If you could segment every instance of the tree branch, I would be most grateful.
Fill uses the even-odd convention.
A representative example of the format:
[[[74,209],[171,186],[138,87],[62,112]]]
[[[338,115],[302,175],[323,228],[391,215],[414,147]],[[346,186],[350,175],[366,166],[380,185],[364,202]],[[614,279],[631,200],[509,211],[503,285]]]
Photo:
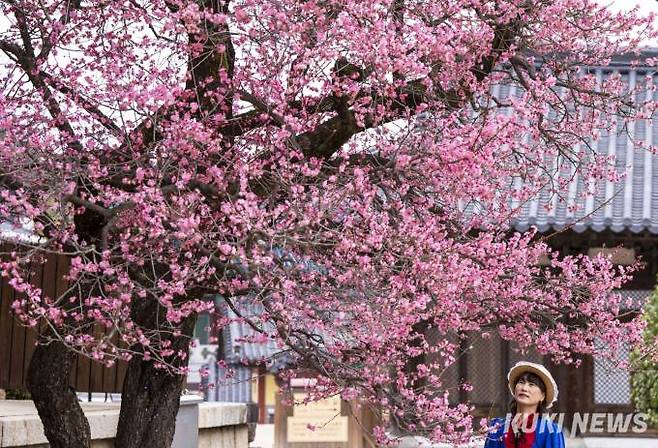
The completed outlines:
[[[68,95],[95,119],[116,136],[123,136],[123,131],[119,126],[107,116],[96,106],[69,87],[54,78],[49,74],[41,70],[38,75],[51,86],[63,94]]]

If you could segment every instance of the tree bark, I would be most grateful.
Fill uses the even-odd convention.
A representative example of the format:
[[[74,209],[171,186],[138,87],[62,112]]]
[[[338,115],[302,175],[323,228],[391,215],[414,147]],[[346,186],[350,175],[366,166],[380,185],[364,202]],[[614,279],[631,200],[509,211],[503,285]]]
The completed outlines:
[[[46,345],[38,345],[35,350],[28,369],[27,386],[38,411],[45,433],[51,448],[85,448],[91,445],[90,427],[80,405],[74,389],[69,385],[70,373],[76,359],[76,355],[59,342],[52,342]]]
[[[145,361],[140,357],[135,357],[129,363],[123,386],[121,408],[115,443],[116,448],[169,448],[173,441],[176,417],[179,407],[181,394],[185,379],[185,375],[175,375],[163,369],[156,368],[154,361]],[[182,336],[172,338],[173,350],[188,352],[193,328],[197,316],[190,316],[185,322]],[[181,365],[187,361],[178,360]]]

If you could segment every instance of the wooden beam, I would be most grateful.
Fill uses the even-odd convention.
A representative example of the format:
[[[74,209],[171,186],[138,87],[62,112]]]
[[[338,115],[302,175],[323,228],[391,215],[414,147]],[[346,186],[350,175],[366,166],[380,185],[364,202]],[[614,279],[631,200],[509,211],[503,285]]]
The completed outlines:
[[[618,265],[626,266],[634,264],[636,260],[636,254],[635,250],[631,248],[617,247],[612,248],[602,247],[592,247],[588,249],[587,255],[591,258],[593,258],[599,255],[610,258],[612,263]]]

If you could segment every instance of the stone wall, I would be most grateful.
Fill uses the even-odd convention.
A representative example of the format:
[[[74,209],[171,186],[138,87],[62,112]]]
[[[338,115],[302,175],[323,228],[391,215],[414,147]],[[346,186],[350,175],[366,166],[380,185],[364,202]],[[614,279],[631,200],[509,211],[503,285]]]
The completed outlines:
[[[173,448],[191,448],[195,445],[199,448],[209,448],[219,446],[223,448],[248,448],[249,432],[247,405],[239,403],[199,403],[195,400],[188,401],[182,400],[178,420],[184,423],[177,427]],[[32,401],[0,400],[0,447],[47,448],[48,444],[43,432],[43,427]],[[114,448],[113,441],[118,423],[120,403],[93,403],[82,403],[83,409],[89,421],[92,438],[92,448]],[[192,428],[189,424],[190,418],[197,422]]]
[[[248,420],[248,410],[246,404],[238,403],[205,402],[199,404],[198,441],[198,448],[247,448],[249,443],[249,427],[246,423]]]

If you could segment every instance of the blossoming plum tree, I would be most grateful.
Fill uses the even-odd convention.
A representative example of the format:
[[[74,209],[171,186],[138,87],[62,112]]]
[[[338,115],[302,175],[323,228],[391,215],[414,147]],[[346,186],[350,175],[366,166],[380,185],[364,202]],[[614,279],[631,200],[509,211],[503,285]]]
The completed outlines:
[[[291,366],[313,369],[319,374],[316,396],[341,393],[388,410],[398,427],[439,440],[462,441],[471,432],[467,405],[449,406],[441,372],[455,361],[454,335],[486,330],[569,363],[574,353],[596,353],[595,337],[615,348],[623,341],[640,341],[640,324],[619,321],[620,300],[609,294],[629,276],[603,258],[561,257],[532,232],[512,234],[509,223],[523,203],[544,187],[559,195],[573,174],[597,177],[615,176],[614,162],[592,150],[597,135],[610,129],[616,116],[646,120],[654,111],[653,101],[638,103],[616,75],[601,80],[582,67],[607,65],[614,54],[633,52],[643,38],[655,35],[649,18],[613,13],[588,0],[79,0],[2,0],[0,124],[0,220],[31,224],[35,238],[20,242],[1,272],[24,297],[11,305],[18,320],[43,329],[29,372],[29,385],[52,446],[89,446],[89,429],[67,381],[76,353],[109,365],[119,360],[129,361],[116,446],[167,447],[170,443],[195,314],[210,309],[206,294],[222,294],[239,317],[247,305],[258,304],[265,312],[247,320],[262,340],[275,339],[290,352]],[[69,290],[52,298],[28,282],[29,267],[54,251],[70,255]],[[496,85],[515,86],[516,95],[502,95]],[[653,91],[650,80],[640,79],[633,88]],[[428,344],[429,333],[439,334],[438,343]],[[548,253],[549,267],[537,262]]]

